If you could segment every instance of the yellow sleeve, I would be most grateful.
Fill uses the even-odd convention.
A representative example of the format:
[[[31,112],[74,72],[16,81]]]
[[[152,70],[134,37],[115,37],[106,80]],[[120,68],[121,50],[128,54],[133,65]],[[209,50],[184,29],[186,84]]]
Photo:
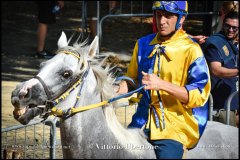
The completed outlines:
[[[127,73],[124,75],[129,77],[132,78],[136,83],[136,81],[138,77],[138,64],[137,60],[138,50],[138,41],[137,41],[134,48],[133,53],[133,54],[132,58],[128,67]]]
[[[182,104],[185,106],[183,107],[189,108],[193,108],[197,107],[202,106],[208,101],[208,98],[210,94],[211,85],[210,84],[210,80],[209,80],[202,92],[202,93],[197,89],[192,90],[188,92],[189,96],[189,102],[186,104]]]
[[[189,100],[187,104],[183,105],[187,108],[193,108],[197,107],[202,106],[207,102],[209,97],[211,88],[211,84],[209,70],[207,63],[204,56],[203,55],[201,50],[200,47],[196,46],[192,48],[191,57],[192,55],[194,60],[193,60],[188,70],[188,84],[184,86],[188,91]]]

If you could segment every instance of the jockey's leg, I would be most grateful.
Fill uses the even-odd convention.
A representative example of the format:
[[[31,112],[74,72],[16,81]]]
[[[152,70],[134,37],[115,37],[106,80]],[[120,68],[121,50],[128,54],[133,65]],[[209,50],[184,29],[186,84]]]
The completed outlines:
[[[184,154],[184,146],[180,142],[173,140],[167,139],[163,139],[165,140],[153,140],[149,142],[154,146],[154,147],[157,159],[182,159]]]

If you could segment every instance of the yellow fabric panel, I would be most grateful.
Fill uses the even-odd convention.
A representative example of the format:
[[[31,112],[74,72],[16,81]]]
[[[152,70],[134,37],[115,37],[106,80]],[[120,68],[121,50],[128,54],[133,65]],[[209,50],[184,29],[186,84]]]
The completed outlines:
[[[186,109],[182,107],[179,106],[176,110],[175,106],[174,108],[170,107],[164,107],[164,115],[166,126],[167,127],[163,130],[161,128],[156,128],[156,124],[153,113],[151,113],[151,123],[150,121],[151,132],[150,139],[152,140],[165,139],[173,139],[180,142],[185,146],[189,148],[190,148],[195,145],[195,144],[199,137],[198,126],[197,120],[194,119],[196,118],[193,118],[191,109]],[[155,108],[159,118],[160,124],[161,127],[162,126],[162,122],[161,111],[159,105],[154,105]],[[163,106],[168,106],[164,103],[163,101]],[[177,103],[181,103],[176,101],[175,101]]]
[[[210,87],[210,83],[207,83],[206,87],[205,88],[201,94],[200,91],[198,89],[192,90],[188,92],[189,94],[189,102],[187,104],[183,104],[184,107],[187,108],[193,108],[197,106],[201,106],[206,103],[208,99],[205,97],[209,97],[209,93],[211,88]]]
[[[134,48],[133,55],[131,59],[130,63],[128,67],[127,73],[125,75],[133,79],[137,85],[136,79],[137,81],[138,75],[138,66],[137,59],[138,47],[138,43],[136,43]]]

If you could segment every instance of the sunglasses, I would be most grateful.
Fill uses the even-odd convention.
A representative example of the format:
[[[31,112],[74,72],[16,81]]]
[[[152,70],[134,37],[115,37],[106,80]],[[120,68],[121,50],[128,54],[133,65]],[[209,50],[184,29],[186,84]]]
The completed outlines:
[[[238,31],[239,27],[235,26],[232,26],[226,23],[225,22],[224,27],[225,29],[230,30],[232,27],[232,29],[234,32]]]

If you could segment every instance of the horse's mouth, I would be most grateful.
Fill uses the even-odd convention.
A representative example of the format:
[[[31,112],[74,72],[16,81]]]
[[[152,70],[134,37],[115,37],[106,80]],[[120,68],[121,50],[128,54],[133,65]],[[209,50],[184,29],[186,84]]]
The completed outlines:
[[[15,106],[13,113],[15,119],[18,119],[23,115],[31,108],[33,108],[37,106],[38,105],[32,104],[28,104],[30,105],[19,107],[16,108]]]

